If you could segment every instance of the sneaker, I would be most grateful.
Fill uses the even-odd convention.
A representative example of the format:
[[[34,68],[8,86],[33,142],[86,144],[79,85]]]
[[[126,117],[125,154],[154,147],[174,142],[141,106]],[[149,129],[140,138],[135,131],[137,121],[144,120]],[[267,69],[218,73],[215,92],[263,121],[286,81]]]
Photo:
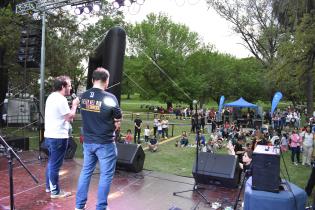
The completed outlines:
[[[51,196],[50,197],[54,199],[61,198],[63,198],[71,196],[73,194],[70,192],[60,191],[59,194],[53,195],[55,194],[51,194]]]
[[[295,163],[293,164],[297,166],[299,164],[297,162],[293,162]]]
[[[45,189],[45,192],[48,193],[50,192],[50,189]]]
[[[75,208],[75,210],[86,210],[86,206],[82,207],[84,208]]]

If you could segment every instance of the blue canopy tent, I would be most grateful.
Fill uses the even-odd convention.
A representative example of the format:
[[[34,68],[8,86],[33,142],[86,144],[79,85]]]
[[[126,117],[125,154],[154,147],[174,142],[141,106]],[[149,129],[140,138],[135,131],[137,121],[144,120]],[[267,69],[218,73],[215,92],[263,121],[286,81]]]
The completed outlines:
[[[257,105],[250,103],[245,100],[242,97],[240,98],[239,99],[235,101],[230,103],[224,104],[224,107],[232,107],[247,108],[256,108],[257,110],[258,106]]]
[[[254,118],[256,118],[256,117],[258,110],[258,106],[254,104],[248,102],[244,99],[242,97],[237,100],[229,103],[224,104],[224,107],[234,107],[238,109],[247,108],[255,109],[256,112]],[[250,125],[254,127],[257,125],[260,126],[262,126],[262,121],[261,119],[252,119],[249,121],[248,119],[240,118],[240,116],[234,116],[234,120],[236,117],[239,124],[243,124],[248,126],[249,125],[248,123],[250,122]]]

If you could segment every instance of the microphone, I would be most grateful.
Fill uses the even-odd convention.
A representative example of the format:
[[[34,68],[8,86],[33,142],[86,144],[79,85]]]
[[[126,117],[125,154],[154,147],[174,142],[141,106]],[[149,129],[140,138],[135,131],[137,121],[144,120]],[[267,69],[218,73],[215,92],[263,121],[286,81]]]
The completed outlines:
[[[39,99],[38,100],[35,96],[31,96],[31,99],[35,102],[40,102]]]
[[[80,98],[81,94],[80,94],[77,96],[74,92],[72,95],[71,93],[71,97],[74,101],[77,97],[80,101],[81,97]]]

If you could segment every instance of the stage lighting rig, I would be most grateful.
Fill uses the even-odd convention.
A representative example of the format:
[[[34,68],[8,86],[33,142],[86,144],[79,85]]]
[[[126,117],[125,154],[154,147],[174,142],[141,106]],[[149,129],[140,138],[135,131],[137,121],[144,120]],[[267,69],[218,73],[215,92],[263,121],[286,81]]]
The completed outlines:
[[[32,15],[35,13],[41,13],[42,27],[41,41],[40,72],[40,112],[44,117],[44,111],[45,91],[44,87],[45,79],[45,40],[46,18],[46,13],[50,10],[57,9],[69,5],[78,7],[79,5],[83,5],[87,6],[86,12],[90,12],[92,10],[89,6],[93,5],[97,8],[100,9],[100,0],[27,0],[27,1],[17,4],[15,10],[17,14],[24,15]],[[44,123],[44,119],[40,119],[40,123]],[[97,7],[95,4],[99,4]],[[80,11],[81,15],[83,13]],[[81,10],[84,11],[84,8]]]

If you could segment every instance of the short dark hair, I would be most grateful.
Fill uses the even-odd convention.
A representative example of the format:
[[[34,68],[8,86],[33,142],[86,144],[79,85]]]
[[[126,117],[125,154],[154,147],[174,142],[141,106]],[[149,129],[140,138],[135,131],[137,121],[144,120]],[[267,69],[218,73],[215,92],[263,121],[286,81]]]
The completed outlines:
[[[93,81],[101,80],[103,82],[107,82],[105,81],[109,78],[109,74],[108,70],[104,69],[106,68],[99,67],[97,68],[93,71],[92,77]]]
[[[71,79],[67,76],[63,75],[61,76],[56,77],[53,83],[53,91],[61,91],[64,86],[65,88],[68,84],[67,81]]]

